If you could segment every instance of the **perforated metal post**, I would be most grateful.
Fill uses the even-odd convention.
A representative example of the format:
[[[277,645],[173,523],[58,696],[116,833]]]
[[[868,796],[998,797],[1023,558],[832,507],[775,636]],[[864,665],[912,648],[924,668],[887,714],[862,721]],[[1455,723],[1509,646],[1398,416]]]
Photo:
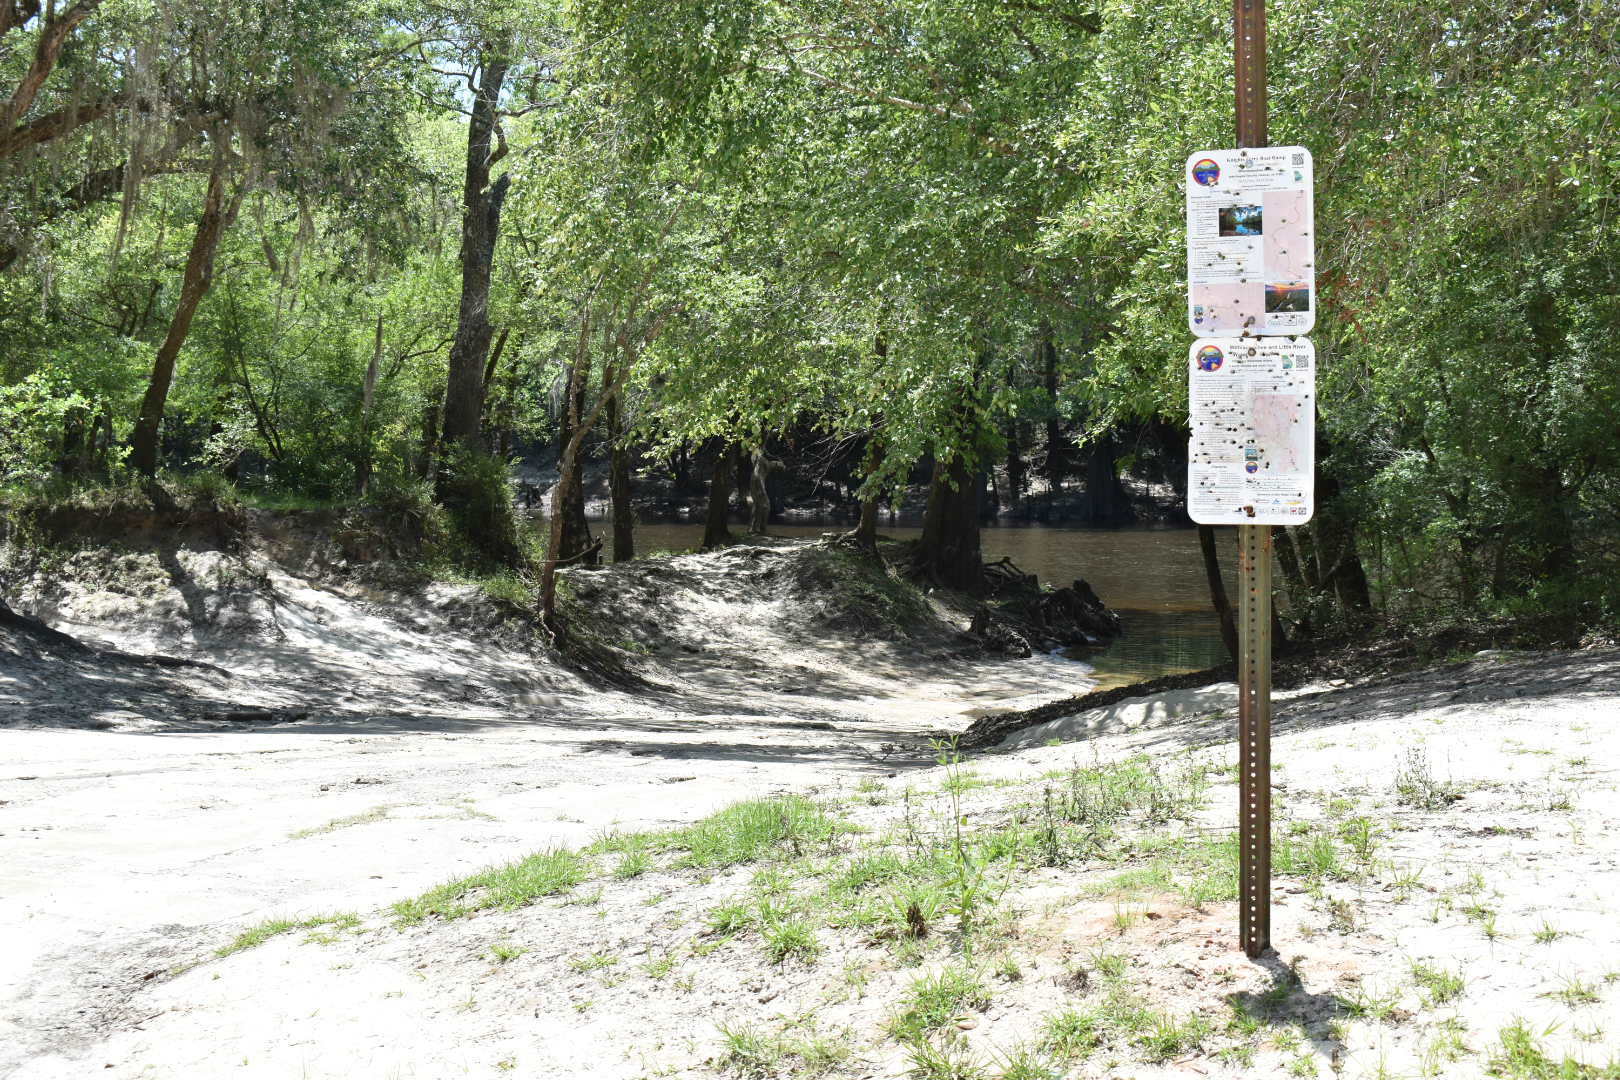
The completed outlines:
[[[1267,144],[1266,14],[1264,0],[1234,0],[1234,59],[1236,79],[1236,123],[1237,143],[1238,147],[1259,147]]]
[[[1238,525],[1239,555],[1239,746],[1240,938],[1246,955],[1257,957],[1270,947],[1271,823],[1270,735],[1272,542],[1270,525]]]
[[[1270,525],[1239,525],[1239,598],[1240,938],[1246,955],[1257,958],[1270,947],[1271,826],[1270,728],[1272,539]],[[1258,147],[1267,144],[1266,18],[1264,0],[1234,0],[1234,53],[1237,143],[1241,147]]]

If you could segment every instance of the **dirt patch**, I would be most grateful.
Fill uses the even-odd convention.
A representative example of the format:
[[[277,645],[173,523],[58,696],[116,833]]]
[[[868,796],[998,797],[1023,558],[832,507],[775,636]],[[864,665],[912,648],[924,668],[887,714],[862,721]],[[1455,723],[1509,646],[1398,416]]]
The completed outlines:
[[[332,921],[329,896],[312,897],[262,944],[131,989],[99,1040],[26,1062],[20,1077],[200,1075],[221,1066],[254,1075],[900,1076],[1600,1075],[1619,1054],[1620,942],[1611,904],[1620,887],[1614,791],[1620,776],[1620,651],[1487,656],[1409,676],[1303,694],[1278,711],[1275,954],[1251,963],[1237,949],[1231,816],[1236,801],[1230,719],[1213,716],[1103,732],[1093,739],[886,776],[879,770],[811,783],[815,813],[759,790],[753,816],[695,814],[645,833],[589,834],[513,876],[444,866],[444,877],[471,876],[397,909],[378,905]],[[192,940],[224,945],[253,924],[223,920]],[[305,845],[390,826],[388,817],[305,838]],[[660,793],[702,782],[672,768]],[[522,811],[485,804],[512,828]],[[407,833],[375,833],[373,844],[399,844]]]
[[[878,580],[869,599],[836,606],[797,560],[805,545],[754,545],[711,558],[681,557],[568,575],[569,586],[605,590],[615,620],[595,629],[661,688],[636,695],[592,684],[551,651],[522,611],[476,584],[427,583],[404,567],[352,563],[326,519],[296,530],[282,518],[228,550],[194,535],[172,545],[108,544],[9,553],[2,592],[18,612],[38,612],[78,641],[47,649],[36,634],[0,641],[0,754],[8,763],[0,793],[0,1068],[74,1060],[113,1030],[132,1030],[151,1015],[143,996],[258,921],[373,910],[427,889],[440,878],[555,845],[582,845],[618,823],[679,825],[743,797],[918,768],[931,760],[930,735],[989,702],[1051,698],[1084,683],[1075,665],[1045,657],[1016,663],[974,658],[944,609],[896,622]],[[826,621],[849,618],[872,629],[868,636],[829,634]],[[175,654],[177,666],[148,663],[153,651]]]

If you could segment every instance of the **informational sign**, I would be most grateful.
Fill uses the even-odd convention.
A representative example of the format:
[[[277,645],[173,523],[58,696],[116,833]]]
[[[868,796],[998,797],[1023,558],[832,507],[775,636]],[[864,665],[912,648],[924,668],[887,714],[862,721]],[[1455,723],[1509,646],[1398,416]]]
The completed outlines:
[[[1188,511],[1199,524],[1298,525],[1310,520],[1314,507],[1314,347],[1307,339],[1271,338],[1201,338],[1189,351],[1190,425]]]
[[[1188,156],[1185,175],[1188,252],[1189,329],[1196,336],[1295,335],[1309,333],[1315,322],[1313,167],[1310,152],[1298,146],[1201,151]]]

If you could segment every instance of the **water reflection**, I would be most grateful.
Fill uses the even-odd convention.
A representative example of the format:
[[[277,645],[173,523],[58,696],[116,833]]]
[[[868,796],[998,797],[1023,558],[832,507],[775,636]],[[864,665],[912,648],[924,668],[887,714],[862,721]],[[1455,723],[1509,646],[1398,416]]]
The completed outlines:
[[[1195,529],[1086,529],[1030,523],[987,527],[982,531],[982,548],[987,562],[1006,557],[1047,584],[1063,586],[1080,577],[1088,580],[1107,604],[1121,614],[1126,634],[1108,649],[1077,652],[1075,656],[1094,668],[1100,689],[1167,675],[1204,669],[1221,663],[1225,658],[1217,621],[1210,603]],[[636,527],[636,547],[642,552],[690,550],[701,541],[702,527],[698,522],[643,522]],[[848,523],[811,521],[771,526],[774,535],[811,536],[849,529]],[[1220,529],[1221,558],[1229,592],[1235,591],[1235,531]],[[921,533],[917,522],[884,522],[879,531],[896,539],[912,539]],[[593,532],[607,527],[605,522],[592,522]]]

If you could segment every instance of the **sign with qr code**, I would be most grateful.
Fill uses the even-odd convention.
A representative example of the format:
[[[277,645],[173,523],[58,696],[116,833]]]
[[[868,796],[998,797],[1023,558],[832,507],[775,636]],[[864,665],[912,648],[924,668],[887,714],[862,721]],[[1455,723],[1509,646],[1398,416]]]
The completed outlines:
[[[1185,169],[1188,264],[1188,322],[1194,336],[1227,337],[1306,334],[1314,327],[1316,297],[1314,239],[1313,167],[1310,152],[1300,146],[1201,151],[1188,156]]]
[[[1306,338],[1269,337],[1244,339],[1204,338],[1194,342],[1189,354],[1189,443],[1188,513],[1199,524],[1300,525],[1310,520],[1314,507],[1314,348]]]

